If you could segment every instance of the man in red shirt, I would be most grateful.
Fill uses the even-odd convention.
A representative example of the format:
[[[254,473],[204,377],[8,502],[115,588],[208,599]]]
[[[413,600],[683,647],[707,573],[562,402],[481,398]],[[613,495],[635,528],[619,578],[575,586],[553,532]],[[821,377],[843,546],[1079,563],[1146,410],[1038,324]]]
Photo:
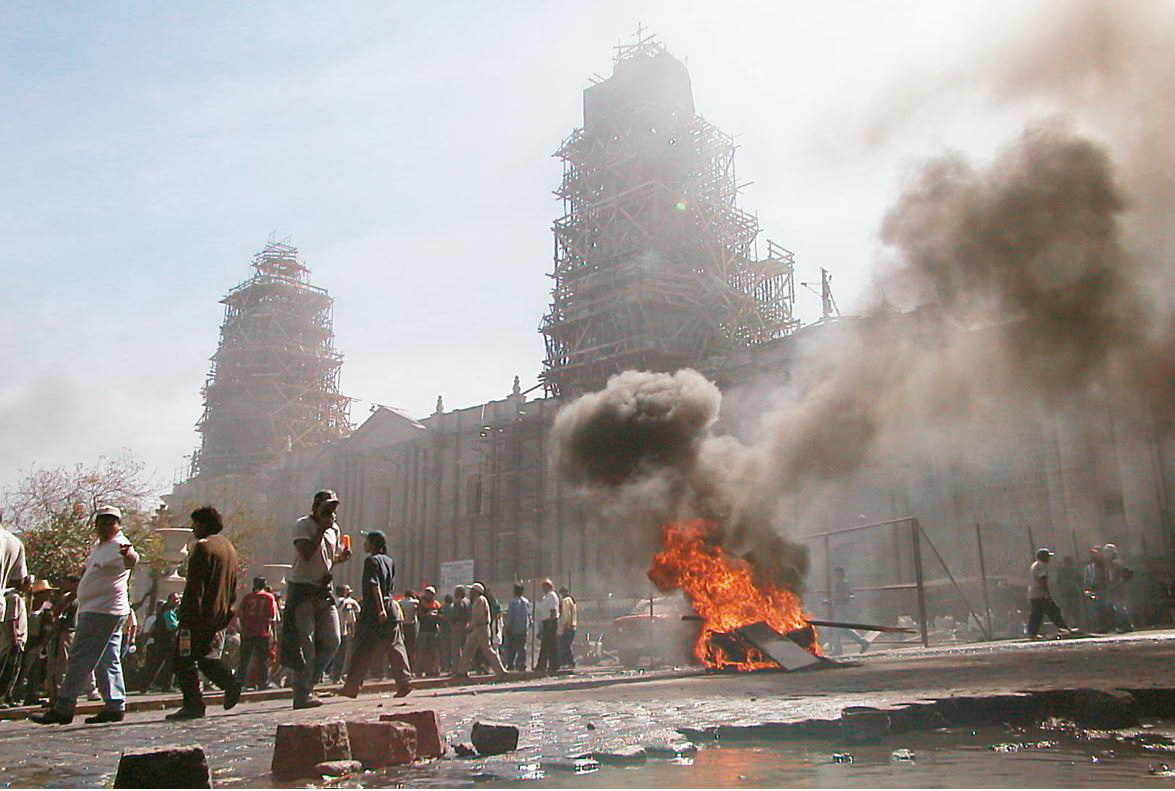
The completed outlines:
[[[266,590],[266,578],[256,576],[253,581],[253,590],[243,598],[239,608],[239,616],[241,627],[241,641],[237,680],[243,684],[247,684],[250,677],[260,679],[256,686],[263,689],[269,686],[269,664],[272,627],[277,615],[277,607],[275,597]],[[255,656],[263,671],[251,676],[249,672]]]

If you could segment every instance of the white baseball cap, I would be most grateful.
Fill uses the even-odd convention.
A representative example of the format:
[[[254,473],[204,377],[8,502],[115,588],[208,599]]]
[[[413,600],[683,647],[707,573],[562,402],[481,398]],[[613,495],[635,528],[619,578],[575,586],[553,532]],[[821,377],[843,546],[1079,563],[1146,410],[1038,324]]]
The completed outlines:
[[[121,522],[122,518],[121,510],[117,507],[111,506],[102,506],[97,511],[95,515],[95,519],[104,516],[112,516],[116,519]]]

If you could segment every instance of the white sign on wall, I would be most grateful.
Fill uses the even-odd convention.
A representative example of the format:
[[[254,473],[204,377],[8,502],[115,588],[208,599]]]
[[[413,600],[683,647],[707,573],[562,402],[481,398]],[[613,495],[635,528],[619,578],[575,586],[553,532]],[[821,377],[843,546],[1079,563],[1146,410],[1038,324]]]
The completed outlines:
[[[474,580],[474,559],[468,559],[441,563],[440,581],[438,587],[438,596],[442,598],[447,593],[451,593],[458,584],[467,586]]]

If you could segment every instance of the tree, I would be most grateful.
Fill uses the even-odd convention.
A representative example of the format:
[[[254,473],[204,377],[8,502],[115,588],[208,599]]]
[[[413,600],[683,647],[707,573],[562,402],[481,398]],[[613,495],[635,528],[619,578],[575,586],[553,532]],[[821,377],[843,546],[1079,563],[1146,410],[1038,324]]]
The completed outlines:
[[[158,501],[139,461],[128,452],[117,458],[101,457],[91,466],[79,464],[48,469],[32,468],[4,498],[5,524],[24,541],[30,573],[58,585],[67,574],[79,574],[95,539],[93,531],[94,515],[99,507],[110,505],[120,508],[123,514],[122,529],[154,574],[162,569],[161,543],[151,531],[154,508]]]

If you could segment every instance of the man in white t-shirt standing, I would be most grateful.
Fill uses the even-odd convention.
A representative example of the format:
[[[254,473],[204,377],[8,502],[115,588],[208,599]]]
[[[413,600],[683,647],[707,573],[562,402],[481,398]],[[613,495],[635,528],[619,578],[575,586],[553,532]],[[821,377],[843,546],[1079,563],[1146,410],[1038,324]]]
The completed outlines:
[[[322,490],[314,495],[311,513],[297,520],[293,528],[293,541],[296,551],[295,560],[287,579],[287,602],[283,620],[282,664],[295,671],[293,708],[297,709],[318,707],[322,703],[313,693],[313,688],[333,659],[340,645],[340,627],[338,611],[331,588],[333,565],[350,559],[351,551],[343,547],[342,534],[335,517],[340,501],[334,491]]]
[[[125,689],[120,655],[123,623],[130,610],[128,586],[132,570],[140,557],[121,530],[121,510],[105,505],[97,510],[94,529],[99,541],[88,557],[77,590],[77,620],[66,672],[52,708],[29,717],[39,724],[67,724],[72,721],[77,697],[85,691],[92,673],[105,704],[103,711],[85,721],[90,724],[122,721],[125,709]]]
[[[1053,554],[1050,550],[1042,548],[1036,552],[1036,559],[1031,566],[1028,596],[1031,609],[1027,629],[1029,639],[1037,639],[1044,615],[1048,615],[1062,634],[1067,634],[1071,631],[1067,625],[1058,607],[1052,597],[1048,582],[1048,564]]]

